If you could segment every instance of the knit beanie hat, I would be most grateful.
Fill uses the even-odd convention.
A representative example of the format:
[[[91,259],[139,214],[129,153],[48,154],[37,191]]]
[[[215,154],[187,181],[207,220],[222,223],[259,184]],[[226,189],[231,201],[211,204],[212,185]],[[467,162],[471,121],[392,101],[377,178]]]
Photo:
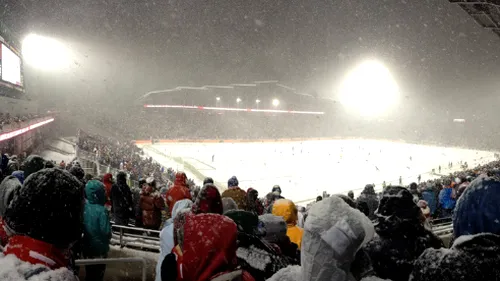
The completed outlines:
[[[239,182],[237,178],[235,177],[237,176],[235,176],[231,177],[228,181],[228,187],[237,187],[239,184]]]
[[[81,237],[82,230],[83,196],[83,187],[82,183],[69,173],[60,169],[44,169],[31,175],[26,180],[24,184],[18,191],[14,198],[7,208],[4,218],[6,225],[12,233],[23,235],[52,244],[59,248],[66,248]]]
[[[41,156],[35,155],[31,155],[27,157],[23,163],[24,173],[24,178],[26,179],[33,173],[45,168],[45,161]]]

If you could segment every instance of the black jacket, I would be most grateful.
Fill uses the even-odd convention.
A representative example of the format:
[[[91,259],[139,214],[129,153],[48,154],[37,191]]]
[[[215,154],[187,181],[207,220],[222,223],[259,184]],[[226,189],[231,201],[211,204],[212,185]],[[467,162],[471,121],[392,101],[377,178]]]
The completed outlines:
[[[133,216],[133,207],[132,194],[130,189],[128,185],[124,181],[120,181],[117,176],[117,183],[113,184],[111,190],[110,195],[112,203],[112,210],[114,217],[123,220],[127,220]]]
[[[369,219],[374,220],[375,218],[375,214],[374,216],[375,211],[378,207],[379,201],[374,189],[373,185],[366,185],[364,189],[360,196],[358,197],[357,202],[358,205],[366,205],[368,208],[368,215],[367,215]]]

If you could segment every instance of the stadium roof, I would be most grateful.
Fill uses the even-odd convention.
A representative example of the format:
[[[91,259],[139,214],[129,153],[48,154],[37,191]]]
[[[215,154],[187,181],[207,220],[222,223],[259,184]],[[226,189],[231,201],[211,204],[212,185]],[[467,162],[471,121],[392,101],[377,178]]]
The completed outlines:
[[[449,0],[449,2],[453,3],[458,5],[470,15],[474,18],[475,21],[483,27],[491,30],[500,36],[500,0],[478,0],[474,1],[468,0]]]

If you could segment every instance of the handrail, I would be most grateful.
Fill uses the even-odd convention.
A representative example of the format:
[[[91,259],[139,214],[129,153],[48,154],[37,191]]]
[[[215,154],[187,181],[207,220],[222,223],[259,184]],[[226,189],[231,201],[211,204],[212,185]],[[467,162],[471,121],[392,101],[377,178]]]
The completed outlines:
[[[142,263],[142,281],[146,281],[147,275],[146,276],[147,263],[145,259],[146,258],[138,257],[129,257],[125,258],[115,258],[93,259],[84,259],[76,260],[74,264],[78,266],[91,265],[109,264],[116,263],[131,262]]]
[[[142,228],[126,226],[121,225],[117,225],[113,224],[112,227],[114,228],[125,229],[138,231],[147,232],[155,233],[160,234],[160,231],[158,230],[153,230]]]

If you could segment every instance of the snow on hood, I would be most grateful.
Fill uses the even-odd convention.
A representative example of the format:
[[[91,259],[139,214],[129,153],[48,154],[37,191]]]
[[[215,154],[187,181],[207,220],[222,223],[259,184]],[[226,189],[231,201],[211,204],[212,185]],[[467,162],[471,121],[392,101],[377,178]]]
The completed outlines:
[[[52,270],[42,265],[34,265],[30,263],[21,261],[13,255],[6,255],[0,254],[0,274],[1,280],[10,281],[78,281],[77,277],[71,271],[66,268],[61,268],[56,270]],[[39,271],[41,273],[35,274],[33,273]]]
[[[357,209],[352,208],[340,198],[336,196],[332,196],[317,203],[312,206],[305,224],[301,255],[302,271],[302,275],[301,280],[333,280],[342,281],[348,279],[350,265],[354,259],[357,251],[372,238],[375,232],[373,225],[369,219]]]
[[[21,188],[21,184],[19,180],[14,176],[8,176],[1,182],[0,187],[0,218],[4,215],[8,205],[12,199],[16,191],[20,188]]]

